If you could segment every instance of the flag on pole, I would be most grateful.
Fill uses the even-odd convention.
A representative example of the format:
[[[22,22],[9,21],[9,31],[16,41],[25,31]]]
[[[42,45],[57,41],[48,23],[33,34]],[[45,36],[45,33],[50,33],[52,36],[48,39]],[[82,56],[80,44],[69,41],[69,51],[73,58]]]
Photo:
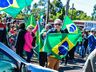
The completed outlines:
[[[72,20],[67,16],[65,16],[62,28],[63,29],[67,28],[67,29],[69,33],[70,35],[70,33],[77,34],[79,35],[78,40],[78,41],[82,41],[82,32],[80,30]]]
[[[71,33],[78,33],[78,28],[77,27],[73,22],[68,16],[65,16],[62,28],[63,29],[67,28],[68,32]]]
[[[44,13],[42,12],[40,12],[40,16],[39,25],[39,52],[40,52],[44,51],[42,50],[44,46],[43,47],[44,43],[44,42],[41,36],[42,32],[43,29],[44,31],[44,26],[43,28],[44,23],[43,16],[44,18]]]
[[[39,23],[40,33],[42,31],[44,27],[43,28],[44,23],[44,19],[43,16],[44,18],[44,13],[42,12],[40,12],[40,18]]]
[[[26,28],[28,25],[32,25],[32,27],[35,27],[36,25],[36,20],[32,14],[27,20],[26,24]]]

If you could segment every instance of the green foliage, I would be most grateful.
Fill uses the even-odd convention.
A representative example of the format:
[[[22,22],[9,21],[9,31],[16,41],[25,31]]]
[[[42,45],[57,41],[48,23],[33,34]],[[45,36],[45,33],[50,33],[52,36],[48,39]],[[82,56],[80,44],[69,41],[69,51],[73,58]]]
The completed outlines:
[[[54,0],[51,4],[50,2],[49,10],[50,8],[49,12],[50,10],[50,14],[49,18],[55,20],[53,19],[60,18],[62,21],[65,13],[65,8],[62,3],[61,0]]]
[[[53,2],[49,4],[49,19],[55,20],[57,18],[61,18],[59,19],[63,20],[65,13],[65,6],[63,6],[63,2],[62,4],[61,0],[54,0]],[[69,9],[68,14],[69,18],[70,16],[72,20],[90,20],[93,19],[89,16],[87,16],[87,14],[80,10],[76,10],[74,7],[73,9]],[[46,1],[44,0],[43,1],[41,0],[39,2],[34,4],[32,10],[32,14],[34,14],[38,20],[40,18],[39,15],[40,12],[44,12],[46,15],[45,11],[46,13],[45,8],[47,8],[44,6],[46,5]],[[41,6],[45,7],[41,9],[42,8],[38,8]]]
[[[94,5],[94,7],[92,15],[92,19],[95,20],[96,20],[96,5]]]
[[[72,20],[91,20],[91,17],[89,16],[87,16],[87,14],[80,10],[72,9],[74,10],[70,9],[68,14],[69,16],[69,18],[70,16]]]
[[[37,21],[38,20],[40,19],[40,14],[41,12],[45,14],[45,8],[40,8],[40,6],[44,7],[45,3],[45,1],[43,0],[39,0],[39,2],[34,4],[32,10],[32,15],[33,13]]]
[[[65,14],[65,8],[62,4],[61,0],[55,0],[51,3],[50,4],[49,8],[50,10],[50,14],[49,18],[55,20],[53,19],[60,18],[62,21]],[[78,10],[77,11],[74,7],[73,9],[69,9],[68,14],[69,18],[70,16],[72,20],[90,20],[93,19],[89,16],[87,16],[87,14],[82,11]]]

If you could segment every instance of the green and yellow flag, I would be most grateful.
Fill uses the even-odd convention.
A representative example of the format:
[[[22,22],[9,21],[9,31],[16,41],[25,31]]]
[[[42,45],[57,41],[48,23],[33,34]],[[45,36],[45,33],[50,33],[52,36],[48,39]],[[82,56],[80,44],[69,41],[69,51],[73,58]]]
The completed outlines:
[[[46,39],[44,46],[44,51],[48,53],[50,56],[50,54],[55,55],[53,56],[59,59],[61,59],[65,57],[69,50],[70,51],[77,43],[79,38],[81,37],[82,39],[81,34],[80,30],[77,28],[77,27],[67,15],[64,20],[63,26],[62,29],[63,29],[67,28],[68,32],[69,33],[49,33]]]
[[[43,24],[44,26],[44,22],[43,19],[44,13],[42,12],[40,12],[40,16],[39,23],[39,52],[40,52],[44,51],[42,50],[44,46],[42,45],[44,45],[44,41],[41,36],[42,34],[45,30]]]
[[[69,50],[70,50],[74,47],[77,42],[79,35],[77,34],[73,34],[59,33],[52,33],[48,34],[48,35],[46,39],[44,47],[44,51],[48,53],[49,54],[53,54],[56,58],[61,59],[64,57],[65,57]]]
[[[67,28],[68,32],[71,33],[78,33],[78,28],[77,27],[71,19],[67,16],[65,16],[62,28],[63,29]]]
[[[0,0],[0,11],[3,11],[7,13],[13,17],[16,17],[23,8],[30,5],[33,0]]]
[[[34,16],[32,15],[30,15],[27,20],[26,23],[26,28],[28,25],[32,25],[32,27],[35,27],[36,25],[36,20]]]
[[[79,34],[78,41],[82,41],[82,34],[80,30],[72,20],[67,16],[65,16],[62,28],[63,29],[67,28],[67,29],[69,33],[70,35],[70,33],[75,34]]]

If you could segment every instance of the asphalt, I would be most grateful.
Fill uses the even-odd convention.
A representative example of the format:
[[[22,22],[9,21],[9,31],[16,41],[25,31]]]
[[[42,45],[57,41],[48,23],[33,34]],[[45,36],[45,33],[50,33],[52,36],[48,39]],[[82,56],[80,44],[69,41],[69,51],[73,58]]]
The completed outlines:
[[[82,72],[82,67],[84,66],[85,60],[81,58],[75,58],[74,61],[70,61],[72,60],[68,61],[67,65],[65,65],[65,63],[60,64],[59,72]]]
[[[86,58],[75,57],[74,61],[70,60],[68,62],[66,66],[64,62],[60,63],[59,67],[60,65],[60,67],[58,71],[61,72],[82,72],[82,67],[83,67],[86,60]],[[34,59],[32,59],[32,63],[34,64],[38,64],[39,65],[38,59],[36,58]]]

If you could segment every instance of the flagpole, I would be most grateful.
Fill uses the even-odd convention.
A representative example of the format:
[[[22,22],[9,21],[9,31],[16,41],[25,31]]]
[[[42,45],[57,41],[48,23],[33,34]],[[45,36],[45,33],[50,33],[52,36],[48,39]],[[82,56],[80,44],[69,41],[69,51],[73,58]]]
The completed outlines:
[[[47,12],[46,15],[46,25],[48,23],[49,17],[49,8],[50,0],[48,0]]]

